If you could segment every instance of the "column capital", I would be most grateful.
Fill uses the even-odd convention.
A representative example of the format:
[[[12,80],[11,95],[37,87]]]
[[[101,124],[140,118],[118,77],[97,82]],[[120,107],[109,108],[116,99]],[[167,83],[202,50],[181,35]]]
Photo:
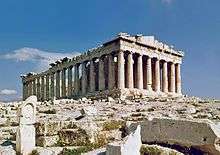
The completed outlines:
[[[71,65],[67,68],[72,69],[73,67],[73,65]]]

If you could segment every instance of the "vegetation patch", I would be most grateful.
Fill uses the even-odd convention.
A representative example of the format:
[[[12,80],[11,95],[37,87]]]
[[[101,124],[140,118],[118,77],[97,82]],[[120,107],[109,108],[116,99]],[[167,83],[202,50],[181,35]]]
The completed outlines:
[[[140,155],[161,155],[162,153],[163,152],[159,149],[155,147],[152,147],[142,146],[140,150]]]
[[[38,151],[37,150],[33,150],[29,155],[40,155]]]
[[[54,109],[47,109],[49,110],[41,111],[40,112],[40,113],[51,114],[56,114],[56,110]]]
[[[105,122],[103,125],[103,131],[107,131],[119,129],[123,126],[124,126],[125,122],[120,120],[112,120],[108,122]]]

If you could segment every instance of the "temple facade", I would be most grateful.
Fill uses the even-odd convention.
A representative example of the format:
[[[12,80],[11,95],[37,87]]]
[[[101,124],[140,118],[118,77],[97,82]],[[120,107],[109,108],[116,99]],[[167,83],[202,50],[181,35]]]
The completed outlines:
[[[182,95],[181,88],[181,69],[182,59],[184,55],[183,51],[174,50],[174,48],[158,41],[152,36],[148,36],[138,35],[132,36],[125,33],[120,33],[117,37],[105,43],[99,47],[89,50],[83,54],[72,58],[64,58],[51,64],[49,69],[47,71],[40,73],[29,73],[22,76],[23,90],[23,100],[32,95],[36,95],[39,101],[43,101],[53,99],[77,98],[85,96],[91,97],[94,96],[98,97],[107,96],[118,97],[123,96],[127,97],[136,95],[143,96],[178,96]]]

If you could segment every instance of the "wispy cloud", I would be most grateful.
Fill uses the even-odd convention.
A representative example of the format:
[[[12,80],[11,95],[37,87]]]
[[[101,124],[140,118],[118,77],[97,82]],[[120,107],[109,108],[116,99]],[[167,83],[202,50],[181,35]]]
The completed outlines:
[[[36,63],[36,67],[35,71],[42,71],[48,68],[48,65],[53,62],[62,58],[67,57],[71,58],[76,55],[77,55],[81,54],[77,52],[66,53],[54,52],[50,52],[44,51],[37,49],[33,48],[29,48],[25,47],[26,48],[20,48],[22,49],[15,50],[6,54],[2,56],[0,56],[4,59],[14,60],[17,61],[22,62],[29,61],[34,62]]]
[[[0,90],[0,95],[8,95],[6,96],[12,95],[16,95],[17,93],[17,91],[16,90],[6,89],[2,89],[4,90]]]
[[[170,4],[175,0],[161,0],[163,4],[164,3],[166,4]]]

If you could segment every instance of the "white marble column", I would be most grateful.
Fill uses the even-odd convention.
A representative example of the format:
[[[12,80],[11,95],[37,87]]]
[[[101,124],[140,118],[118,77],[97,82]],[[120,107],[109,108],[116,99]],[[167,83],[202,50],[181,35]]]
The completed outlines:
[[[114,56],[111,54],[109,54],[108,57],[108,89],[111,90],[115,87],[115,71]]]
[[[182,94],[181,88],[182,90],[181,85],[181,69],[180,64],[176,64],[176,93],[181,94]]]
[[[137,62],[137,88],[139,89],[143,89],[143,68],[142,55],[138,55]]]
[[[56,73],[56,98],[59,99],[60,97],[60,73],[59,69]]]
[[[94,73],[95,69],[94,64],[94,60],[90,60],[90,69],[89,76],[90,80],[88,81],[90,81],[89,86],[90,92],[95,92],[95,71]]]
[[[126,88],[125,87],[125,77],[124,72],[125,74],[124,69],[124,62],[125,64],[124,56],[124,52],[123,51],[119,51],[118,56],[118,80],[117,78],[118,86],[116,86],[120,89]]]
[[[82,78],[81,82],[82,90],[82,95],[85,95],[87,92],[87,82],[88,84],[87,77],[87,73],[86,66],[87,62],[83,62],[82,65]]]
[[[66,98],[66,68],[63,68],[62,73],[62,98]]]
[[[33,84],[33,95],[37,96],[36,95],[36,79],[34,77]]]
[[[175,91],[175,64],[173,63],[171,63],[170,70],[170,92],[174,93]]]
[[[163,62],[162,77],[162,91],[166,93],[168,92],[168,77],[167,66],[167,62],[165,61]]]
[[[40,100],[41,96],[41,88],[40,81],[40,77],[37,77],[37,96],[38,102]]]
[[[79,64],[76,64],[74,67],[74,94],[77,95],[79,94],[80,86],[79,88],[80,83],[79,76]]]
[[[134,84],[133,71],[133,56],[132,52],[129,52],[128,56],[127,65],[127,75],[126,75],[128,80],[127,83],[127,87],[130,88],[134,88]]]
[[[156,59],[155,64],[155,91],[158,92],[160,91],[160,63],[159,59]]]
[[[55,95],[54,90],[54,73],[51,73],[50,77],[51,81],[50,86],[50,98],[53,99],[54,99],[54,93]]]
[[[49,100],[49,96],[50,92],[49,93],[50,89],[50,85],[49,81],[50,83],[49,76],[50,75],[46,75],[46,100]]]
[[[72,70],[73,66],[70,66],[68,69],[68,97],[71,98],[72,94],[73,87],[72,80]]]
[[[99,80],[98,79],[99,83],[99,89],[100,91],[105,90],[105,77],[104,72],[105,74],[104,69],[104,59],[105,58],[101,57],[99,59],[99,78],[98,76]]]
[[[45,75],[41,76],[41,101],[44,101],[45,99],[45,76],[43,76]]]
[[[27,97],[27,83],[23,81],[23,99],[24,101]]]
[[[29,81],[29,96],[33,95],[33,88],[32,81]]]
[[[147,89],[148,91],[152,91],[152,67],[151,58],[149,57],[147,57]]]

